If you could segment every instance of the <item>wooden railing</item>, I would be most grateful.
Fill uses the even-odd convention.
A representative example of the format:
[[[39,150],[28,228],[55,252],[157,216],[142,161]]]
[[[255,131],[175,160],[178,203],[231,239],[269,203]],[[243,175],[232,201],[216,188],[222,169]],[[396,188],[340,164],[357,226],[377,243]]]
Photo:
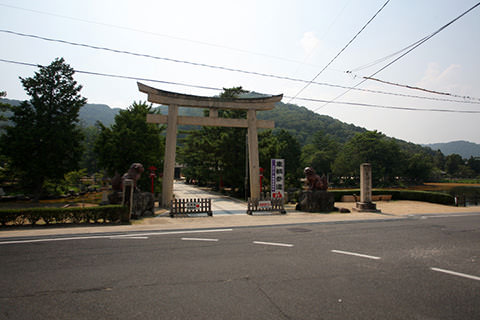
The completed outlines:
[[[282,214],[286,214],[286,211],[284,207],[284,198],[277,198],[271,199],[269,195],[261,194],[261,198],[252,200],[251,198],[248,198],[247,210],[247,214],[251,215],[255,212],[268,213],[272,213],[277,211]]]
[[[173,217],[176,215],[183,215],[188,216],[200,214],[205,213],[209,216],[213,215],[211,204],[211,199],[207,198],[200,198],[196,199],[175,199],[171,201],[170,208],[170,216]]]

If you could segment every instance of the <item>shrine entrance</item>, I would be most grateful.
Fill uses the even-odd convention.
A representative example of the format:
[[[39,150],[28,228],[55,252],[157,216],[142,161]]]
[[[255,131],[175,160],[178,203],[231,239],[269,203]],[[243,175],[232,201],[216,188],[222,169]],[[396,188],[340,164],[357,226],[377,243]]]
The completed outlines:
[[[167,128],[162,190],[162,207],[168,207],[173,195],[173,190],[177,134],[177,125],[218,126],[248,128],[249,177],[250,183],[250,199],[260,199],[260,181],[257,128],[274,128],[274,122],[269,120],[259,120],[256,116],[257,111],[269,110],[273,109],[275,103],[281,101],[283,94],[257,98],[241,98],[225,99],[217,97],[208,97],[183,94],[165,91],[148,86],[137,82],[139,91],[147,94],[149,102],[168,106],[168,115],[148,114],[146,121],[149,123],[166,124]],[[178,110],[179,106],[209,109],[209,117],[178,116]],[[218,110],[247,110],[247,119],[240,119],[222,118],[218,116]]]

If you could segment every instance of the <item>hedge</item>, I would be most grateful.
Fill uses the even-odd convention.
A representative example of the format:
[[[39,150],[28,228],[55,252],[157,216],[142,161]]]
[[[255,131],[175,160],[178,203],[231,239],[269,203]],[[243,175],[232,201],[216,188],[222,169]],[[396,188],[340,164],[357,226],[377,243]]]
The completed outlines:
[[[372,189],[372,195],[392,195],[392,200],[405,200],[420,201],[440,204],[449,205],[455,205],[455,200],[454,196],[445,193],[437,192],[422,191],[412,190],[403,190],[381,189]],[[328,190],[335,195],[335,201],[340,202],[343,195],[354,195],[352,194],[360,195],[360,189],[348,189],[346,190]]]
[[[2,226],[11,225],[18,225],[31,224],[32,226],[41,221],[48,225],[52,224],[79,223],[111,223],[128,222],[129,220],[127,207],[117,205],[108,205],[106,206],[84,207],[58,208],[34,208],[12,209],[0,209],[0,222]]]

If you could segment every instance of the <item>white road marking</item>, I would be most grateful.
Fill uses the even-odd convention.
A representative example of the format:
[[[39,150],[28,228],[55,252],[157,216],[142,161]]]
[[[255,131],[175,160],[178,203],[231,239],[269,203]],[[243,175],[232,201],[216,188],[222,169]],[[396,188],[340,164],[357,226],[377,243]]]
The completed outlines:
[[[123,236],[114,236],[109,238],[113,240],[118,239],[149,239],[148,237],[132,236],[125,236],[121,235]]]
[[[370,259],[377,260],[381,259],[381,257],[379,257],[368,255],[357,253],[344,251],[336,250],[331,250],[331,252],[348,255],[356,256]]]
[[[431,270],[448,274],[453,275],[470,279],[480,281],[480,277],[475,276],[462,273],[452,271],[438,268],[430,268]]]
[[[463,214],[461,213],[457,214],[453,213],[451,214],[443,214],[433,215],[421,216],[421,219],[440,218],[459,217],[472,217],[479,214],[475,213],[467,213]]]
[[[268,245],[273,246],[289,247],[293,247],[294,246],[293,244],[277,243],[267,242],[257,241],[253,241],[254,244]]]
[[[226,232],[233,231],[233,229],[208,229],[206,230],[200,230],[178,231],[152,232],[144,233],[140,233],[120,235],[114,235],[92,236],[66,237],[52,238],[45,238],[25,240],[21,240],[1,241],[0,245],[15,244],[27,243],[48,242],[60,241],[77,240],[103,239],[108,239],[114,237],[141,237],[159,235],[164,235],[187,234],[205,233],[220,232]]]
[[[219,239],[215,239],[201,238],[181,238],[181,240],[186,241],[200,241],[215,242],[219,241]]]

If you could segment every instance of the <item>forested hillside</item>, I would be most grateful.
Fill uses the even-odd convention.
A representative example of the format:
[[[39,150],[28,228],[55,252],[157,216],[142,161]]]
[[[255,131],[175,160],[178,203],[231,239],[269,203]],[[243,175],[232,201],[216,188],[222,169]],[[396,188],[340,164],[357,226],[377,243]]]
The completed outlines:
[[[105,126],[109,126],[114,123],[114,119],[121,109],[117,108],[111,108],[107,105],[103,104],[87,104],[81,108],[79,116],[81,121],[84,126],[91,126],[95,125],[96,121],[102,122]]]
[[[454,142],[429,144],[425,145],[433,150],[440,150],[443,154],[447,155],[456,154],[460,155],[463,158],[467,159],[471,157],[480,157],[480,145],[471,142],[463,141],[452,141]]]
[[[365,132],[367,130],[351,124],[347,124],[328,116],[318,114],[311,111],[306,108],[291,104],[286,104],[279,102],[273,110],[258,112],[258,119],[271,120],[275,120],[275,129],[282,129],[286,130],[296,137],[301,145],[311,142],[311,139],[316,132],[320,131],[330,135],[340,142],[345,143],[357,133]]]

